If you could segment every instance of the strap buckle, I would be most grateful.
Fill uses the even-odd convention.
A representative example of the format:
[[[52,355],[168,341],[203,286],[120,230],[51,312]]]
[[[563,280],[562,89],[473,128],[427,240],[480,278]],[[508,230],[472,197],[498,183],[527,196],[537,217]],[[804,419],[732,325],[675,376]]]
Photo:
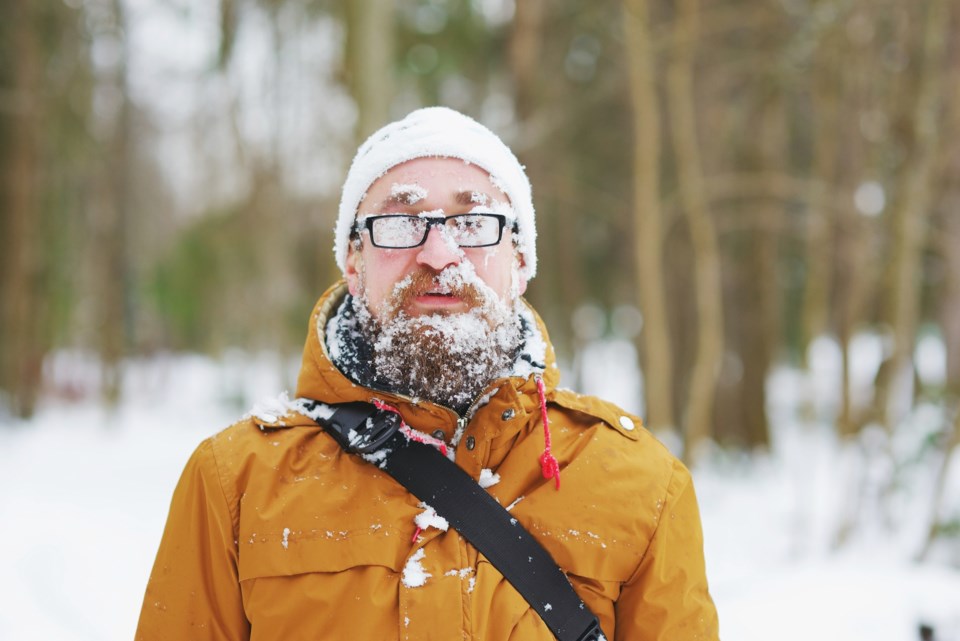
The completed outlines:
[[[594,617],[590,625],[577,639],[577,641],[600,641],[606,638],[605,637],[599,624],[598,618]]]
[[[369,454],[381,448],[394,434],[400,427],[401,420],[398,414],[378,409],[365,401],[339,404],[332,416],[324,422],[326,431],[337,440],[341,447],[347,452],[361,454]]]

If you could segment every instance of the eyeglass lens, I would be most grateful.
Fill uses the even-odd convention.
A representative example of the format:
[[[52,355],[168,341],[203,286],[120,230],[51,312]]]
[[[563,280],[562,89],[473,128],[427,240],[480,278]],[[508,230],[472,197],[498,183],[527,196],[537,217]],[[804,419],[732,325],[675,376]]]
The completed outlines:
[[[447,235],[461,247],[479,247],[497,244],[501,239],[502,223],[499,216],[488,214],[464,214],[447,217],[442,222],[436,218],[401,215],[377,217],[372,219],[370,227],[372,240],[376,246],[388,248],[408,248],[417,246],[425,242],[431,224],[442,224]]]

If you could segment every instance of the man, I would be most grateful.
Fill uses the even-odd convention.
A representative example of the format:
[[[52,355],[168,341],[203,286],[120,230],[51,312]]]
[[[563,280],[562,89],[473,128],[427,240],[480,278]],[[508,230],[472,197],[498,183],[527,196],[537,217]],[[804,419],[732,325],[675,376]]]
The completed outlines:
[[[428,108],[382,128],[360,147],[343,187],[334,251],[345,278],[322,295],[312,315],[295,400],[264,408],[198,446],[175,492],[166,529],[147,589],[137,635],[138,640],[484,639],[529,641],[554,638],[536,611],[458,531],[379,468],[377,457],[347,453],[310,417],[308,398],[329,406],[354,401],[373,402],[398,413],[420,439],[441,447],[544,546],[611,639],[676,641],[717,639],[717,617],[706,583],[698,508],[688,471],[641,427],[639,419],[602,400],[559,389],[554,354],[541,321],[521,297],[536,270],[534,212],[528,179],[514,155],[493,133],[466,116],[444,108]]]

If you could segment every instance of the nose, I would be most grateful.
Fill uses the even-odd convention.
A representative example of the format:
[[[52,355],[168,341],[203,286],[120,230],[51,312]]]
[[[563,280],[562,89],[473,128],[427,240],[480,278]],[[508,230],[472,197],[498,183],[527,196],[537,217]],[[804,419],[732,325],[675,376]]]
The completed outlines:
[[[428,230],[427,238],[417,254],[417,263],[429,267],[438,272],[451,265],[458,265],[461,259],[461,250],[449,240],[444,238],[440,228],[433,227]]]

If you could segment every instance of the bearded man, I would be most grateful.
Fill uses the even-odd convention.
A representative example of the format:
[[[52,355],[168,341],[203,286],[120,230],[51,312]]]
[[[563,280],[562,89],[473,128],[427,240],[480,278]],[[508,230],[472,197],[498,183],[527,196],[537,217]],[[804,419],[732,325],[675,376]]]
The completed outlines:
[[[443,518],[381,469],[385,452],[361,456],[345,451],[323,426],[322,409],[360,400],[397,413],[416,439],[440,447],[547,550],[610,639],[638,641],[717,640],[717,617],[706,582],[699,514],[689,472],[641,426],[640,419],[605,401],[557,388],[559,375],[545,327],[521,295],[536,272],[535,223],[529,181],[513,153],[488,129],[458,112],[437,107],[419,110],[373,134],[359,149],[343,186],[334,251],[345,278],[321,296],[310,321],[296,398],[263,408],[198,446],[175,491],[165,534],[147,587],[137,640],[485,639],[530,641],[555,638],[542,615],[492,563]]]

